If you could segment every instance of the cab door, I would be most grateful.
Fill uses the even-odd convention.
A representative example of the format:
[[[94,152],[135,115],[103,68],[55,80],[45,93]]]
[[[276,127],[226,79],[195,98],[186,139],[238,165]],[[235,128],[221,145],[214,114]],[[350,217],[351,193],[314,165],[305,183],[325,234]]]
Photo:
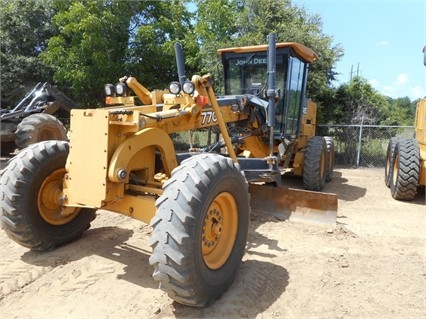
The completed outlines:
[[[277,113],[276,111],[277,120],[282,123],[281,126],[276,128],[275,134],[281,134],[281,137],[295,138],[300,136],[300,122],[303,112],[305,91],[307,75],[307,64],[294,56],[290,56],[288,60],[288,66],[287,79],[282,104],[277,107]]]

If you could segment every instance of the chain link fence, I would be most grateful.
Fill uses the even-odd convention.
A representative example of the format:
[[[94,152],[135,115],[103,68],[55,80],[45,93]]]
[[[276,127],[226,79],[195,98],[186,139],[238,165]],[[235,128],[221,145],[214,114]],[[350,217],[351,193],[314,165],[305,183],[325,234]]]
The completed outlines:
[[[414,126],[387,126],[365,125],[319,125],[317,128],[317,135],[326,136],[330,136],[334,138],[335,148],[335,165],[351,167],[384,167],[385,165],[388,143],[391,137],[410,138],[414,136]]]

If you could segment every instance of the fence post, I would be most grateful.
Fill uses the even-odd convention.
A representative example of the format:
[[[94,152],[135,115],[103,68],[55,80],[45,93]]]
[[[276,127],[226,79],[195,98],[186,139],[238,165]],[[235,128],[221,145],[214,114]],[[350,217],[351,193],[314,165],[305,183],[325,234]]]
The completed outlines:
[[[359,140],[357,154],[357,158],[356,165],[357,169],[359,167],[360,157],[361,148],[362,136],[363,123],[364,117],[362,117],[361,122],[359,134]]]

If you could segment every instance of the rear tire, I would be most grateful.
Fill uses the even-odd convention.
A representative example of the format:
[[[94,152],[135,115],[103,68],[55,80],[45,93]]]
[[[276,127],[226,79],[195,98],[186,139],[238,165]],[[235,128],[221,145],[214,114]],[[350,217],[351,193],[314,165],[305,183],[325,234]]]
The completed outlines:
[[[398,141],[398,138],[394,137],[392,137],[389,142],[388,145],[386,157],[385,170],[385,185],[389,188],[390,188],[391,182],[391,171],[393,167],[393,162],[395,150],[395,147]]]
[[[16,132],[16,139],[15,141],[17,146],[22,149],[32,144],[37,143],[42,141],[53,140],[57,140],[66,141],[67,137],[66,130],[63,124],[55,117],[53,115],[41,113],[36,113],[38,114],[33,114],[25,118],[18,124]]]
[[[390,185],[392,197],[398,200],[406,200],[408,201],[414,199],[417,191],[420,173],[420,155],[419,146],[416,140],[412,139],[401,139],[396,143],[393,159],[393,168],[391,172],[391,178]]]
[[[316,191],[320,191],[324,188],[326,177],[326,168],[327,150],[326,141],[323,137],[319,136],[315,136],[310,138],[307,144],[304,159],[303,175],[303,179],[304,187],[308,190]]]
[[[156,201],[157,212],[151,223],[153,231],[150,243],[153,251],[149,261],[154,268],[153,278],[160,283],[160,288],[176,301],[189,306],[202,307],[216,300],[232,284],[245,251],[248,231],[250,209],[248,187],[245,179],[238,166],[229,158],[213,154],[203,154],[186,159],[172,173],[172,177],[164,184],[164,194]]]
[[[11,160],[0,179],[2,198],[0,205],[2,213],[1,222],[3,228],[9,237],[18,243],[33,250],[47,250],[67,243],[77,238],[90,227],[90,223],[95,217],[95,210],[70,207],[63,209],[58,202],[58,197],[62,192],[62,182],[65,172],[65,165],[69,150],[68,142],[58,141],[45,141],[31,146],[23,150]]]

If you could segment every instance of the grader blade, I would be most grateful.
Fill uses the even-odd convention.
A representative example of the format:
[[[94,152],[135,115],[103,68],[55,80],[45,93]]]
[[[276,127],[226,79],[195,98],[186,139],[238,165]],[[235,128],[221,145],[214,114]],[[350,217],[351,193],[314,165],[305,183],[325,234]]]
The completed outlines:
[[[337,195],[333,194],[286,188],[263,186],[265,185],[249,184],[249,190],[251,197],[251,209],[257,211],[272,214],[281,220],[285,220],[305,222],[323,225],[329,227],[336,227],[338,199]]]

